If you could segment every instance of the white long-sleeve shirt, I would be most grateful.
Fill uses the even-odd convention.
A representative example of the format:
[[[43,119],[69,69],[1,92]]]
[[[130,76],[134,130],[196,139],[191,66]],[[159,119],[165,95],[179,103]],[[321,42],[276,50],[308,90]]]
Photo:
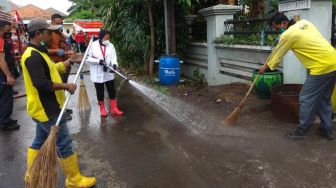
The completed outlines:
[[[101,46],[104,50],[104,46],[102,46],[101,45],[98,40],[93,42],[90,49],[89,50],[88,54],[88,58],[86,62],[90,64],[90,78],[93,82],[98,83],[103,83],[114,79],[114,73],[110,73],[110,69],[108,69],[105,73],[103,70],[103,66],[99,65],[99,61],[105,59],[107,65],[111,66],[115,64],[118,65],[116,51],[112,43],[109,43],[106,45],[105,58],[101,49]]]

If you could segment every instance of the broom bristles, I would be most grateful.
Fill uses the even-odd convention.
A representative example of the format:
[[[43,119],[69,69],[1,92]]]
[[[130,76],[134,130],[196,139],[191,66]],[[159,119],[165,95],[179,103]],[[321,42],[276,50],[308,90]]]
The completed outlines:
[[[224,120],[224,124],[226,125],[230,125],[234,124],[237,120],[239,116],[242,109],[242,106],[238,106],[238,107],[234,109],[234,111],[230,113],[228,117]]]
[[[80,81],[80,86],[78,102],[78,107],[79,111],[83,111],[90,110],[91,106],[90,107],[90,103],[87,92],[84,82],[84,81],[82,78]]]
[[[247,98],[251,92],[254,86],[260,75],[257,75],[256,79],[253,82],[250,86],[248,91],[241,102],[240,103],[238,107],[234,109],[235,110],[231,113],[229,115],[224,121],[224,124],[227,125],[231,125],[235,123],[238,119],[241,112],[247,100]]]
[[[56,147],[56,139],[58,130],[58,126],[52,126],[51,129],[50,133],[48,137],[40,149],[40,150],[28,173],[29,174],[26,180],[25,185],[26,188],[54,188],[56,187],[57,179],[57,171],[56,164],[57,160]]]

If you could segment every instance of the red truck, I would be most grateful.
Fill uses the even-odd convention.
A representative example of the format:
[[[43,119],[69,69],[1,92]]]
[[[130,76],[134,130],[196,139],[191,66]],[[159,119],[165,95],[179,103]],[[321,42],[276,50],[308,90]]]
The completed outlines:
[[[94,35],[97,36],[100,30],[104,25],[104,23],[100,20],[84,19],[82,20],[74,20],[73,25],[73,29],[77,34],[79,31],[83,31],[84,33],[88,33],[89,38],[90,37]]]

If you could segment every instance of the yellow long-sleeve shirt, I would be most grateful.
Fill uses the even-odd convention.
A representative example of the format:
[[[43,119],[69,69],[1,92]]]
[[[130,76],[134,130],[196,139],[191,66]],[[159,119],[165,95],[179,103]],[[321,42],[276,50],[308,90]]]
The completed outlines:
[[[312,75],[321,75],[336,71],[336,51],[330,44],[322,35],[316,28],[312,23],[306,20],[300,20],[295,24],[287,29],[280,37],[279,42],[273,50],[267,61],[267,64],[271,70],[274,70],[281,61],[284,55],[290,50],[292,50],[296,56],[310,73]]]

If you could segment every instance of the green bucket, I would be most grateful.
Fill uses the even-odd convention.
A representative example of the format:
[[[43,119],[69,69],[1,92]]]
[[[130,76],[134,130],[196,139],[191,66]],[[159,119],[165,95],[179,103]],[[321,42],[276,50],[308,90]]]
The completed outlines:
[[[264,99],[270,99],[270,92],[273,86],[275,86],[283,84],[283,79],[281,71],[277,70],[266,72],[265,73],[260,75],[258,72],[258,69],[257,69],[253,71],[253,78],[252,76],[253,82],[259,74],[259,76],[254,86],[254,90],[258,97]]]

